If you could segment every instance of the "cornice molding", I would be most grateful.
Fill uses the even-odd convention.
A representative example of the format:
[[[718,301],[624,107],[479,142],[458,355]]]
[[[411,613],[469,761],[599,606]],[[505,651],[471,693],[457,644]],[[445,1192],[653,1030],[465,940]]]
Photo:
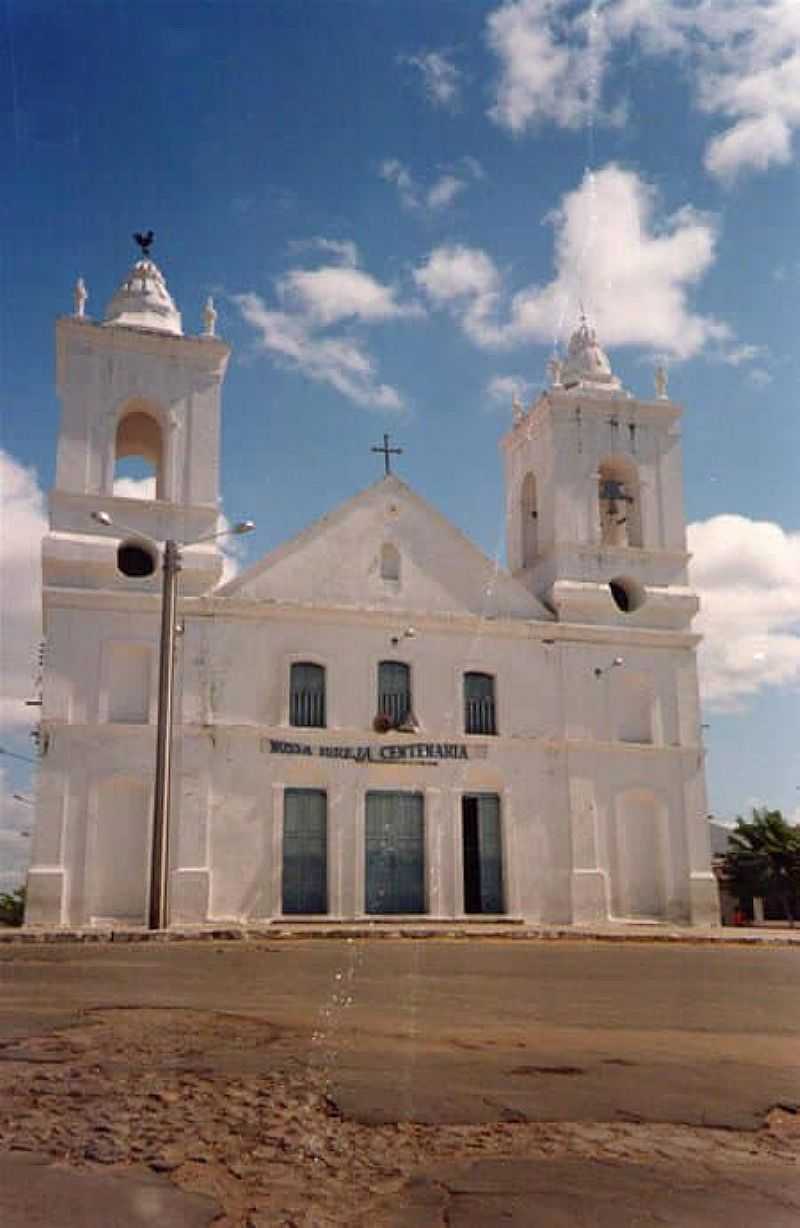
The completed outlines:
[[[218,337],[177,335],[146,329],[101,323],[81,317],[61,316],[56,321],[56,331],[59,367],[59,386],[64,347],[69,343],[104,351],[109,349],[174,359],[208,370],[224,373],[231,351],[230,347]]]
[[[491,635],[500,638],[538,641],[547,649],[563,643],[589,643],[665,648],[693,649],[702,637],[691,632],[663,629],[501,618],[485,618],[475,615],[421,613],[415,610],[371,610],[354,607],[322,607],[309,604],[249,600],[209,595],[179,598],[179,608],[183,620],[202,619],[248,622],[303,622],[320,626],[368,627],[392,632],[399,624],[413,620],[416,631],[442,635]],[[94,611],[158,613],[160,606],[160,592],[125,592],[53,587],[44,587],[43,594],[44,609],[90,609]]]
[[[586,392],[551,389],[543,394],[500,440],[500,447],[512,450],[526,443],[529,432],[541,430],[546,422],[554,418],[573,418],[577,409],[584,418],[598,417],[607,418],[616,417],[621,425],[646,423],[664,428],[671,426],[680,421],[684,407],[672,401],[639,399],[622,394],[599,397]]]

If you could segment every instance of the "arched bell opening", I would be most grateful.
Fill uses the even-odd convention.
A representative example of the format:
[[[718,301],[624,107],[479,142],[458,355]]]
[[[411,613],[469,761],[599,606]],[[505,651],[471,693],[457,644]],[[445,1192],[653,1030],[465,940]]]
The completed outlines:
[[[156,416],[147,409],[132,405],[121,415],[116,428],[114,447],[113,494],[124,497],[150,499],[162,499],[166,498],[165,485],[165,453],[162,427]]]
[[[520,505],[522,567],[529,567],[533,565],[538,554],[538,510],[536,481],[534,473],[530,471],[524,477],[521,488]]]
[[[642,547],[643,541],[639,476],[636,465],[627,458],[614,456],[600,462],[598,473],[598,497],[601,540],[604,545]]]

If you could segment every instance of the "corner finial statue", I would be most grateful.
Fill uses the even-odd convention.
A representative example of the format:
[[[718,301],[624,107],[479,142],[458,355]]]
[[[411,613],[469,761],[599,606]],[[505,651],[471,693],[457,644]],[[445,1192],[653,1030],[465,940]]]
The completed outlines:
[[[203,335],[207,337],[215,337],[215,332],[218,313],[215,308],[213,299],[210,295],[206,301],[203,311],[204,333]]]
[[[548,361],[547,366],[547,371],[550,378],[552,387],[557,388],[562,387],[562,377],[563,363],[555,352]]]
[[[154,231],[151,229],[144,233],[140,232],[135,232],[132,237],[141,250],[142,258],[149,258],[150,250],[154,240]]]
[[[668,399],[667,387],[668,377],[666,369],[663,365],[659,365],[656,369],[654,375],[654,382],[657,399]]]
[[[79,318],[85,317],[85,307],[88,297],[88,293],[83,278],[79,277],[76,282],[73,293],[74,309],[74,315]]]

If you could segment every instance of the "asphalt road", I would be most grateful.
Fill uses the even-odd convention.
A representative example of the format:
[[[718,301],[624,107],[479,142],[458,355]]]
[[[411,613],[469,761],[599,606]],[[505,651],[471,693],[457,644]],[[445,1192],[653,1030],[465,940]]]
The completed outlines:
[[[328,940],[313,942],[15,947],[0,950],[0,1038],[34,1033],[103,1006],[177,1007],[230,1012],[261,1018],[289,1032],[312,1063],[327,1072],[343,1109],[362,1121],[474,1122],[500,1119],[671,1121],[754,1129],[774,1104],[800,1102],[800,950],[634,944]]]
[[[1,1184],[13,1193],[0,1206],[16,1226],[48,1222],[49,1210],[20,1199],[51,1187],[60,1206],[87,1206],[90,1224],[102,1197],[119,1209],[116,1181],[130,1182],[131,1206],[154,1205],[182,1189],[187,1205],[169,1212],[172,1225],[209,1223],[208,1201],[225,1209],[224,1228],[291,1224],[404,1225],[581,1224],[585,1225],[800,1223],[800,948],[638,944],[326,939],[229,943],[11,945],[0,950],[0,1154]],[[21,1156],[52,1168],[32,1187]],[[84,1222],[77,1210],[62,1221],[65,1228]]]

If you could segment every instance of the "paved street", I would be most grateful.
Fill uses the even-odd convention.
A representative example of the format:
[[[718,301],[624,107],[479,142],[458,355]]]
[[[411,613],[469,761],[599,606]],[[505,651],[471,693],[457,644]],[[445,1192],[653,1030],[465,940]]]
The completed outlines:
[[[92,1179],[91,1206],[115,1181],[140,1182],[152,1208],[156,1178],[194,1199],[170,1223],[203,1224],[206,1204],[227,1228],[274,1224],[579,1224],[715,1223],[731,1189],[730,1228],[734,1202],[767,1225],[800,1222],[800,1045],[800,950],[641,944],[341,940],[275,942],[11,946],[0,948],[0,1080],[3,1086],[0,1143],[17,1175],[24,1153],[38,1164],[57,1156],[72,1184]],[[9,1221],[0,1192],[0,1220],[21,1225],[37,1223],[35,1206]],[[665,1209],[673,1198],[675,1219],[632,1218]],[[524,1218],[535,1204],[541,1218]],[[64,1226],[82,1222],[76,1211]],[[0,1189],[15,1188],[9,1174]]]

